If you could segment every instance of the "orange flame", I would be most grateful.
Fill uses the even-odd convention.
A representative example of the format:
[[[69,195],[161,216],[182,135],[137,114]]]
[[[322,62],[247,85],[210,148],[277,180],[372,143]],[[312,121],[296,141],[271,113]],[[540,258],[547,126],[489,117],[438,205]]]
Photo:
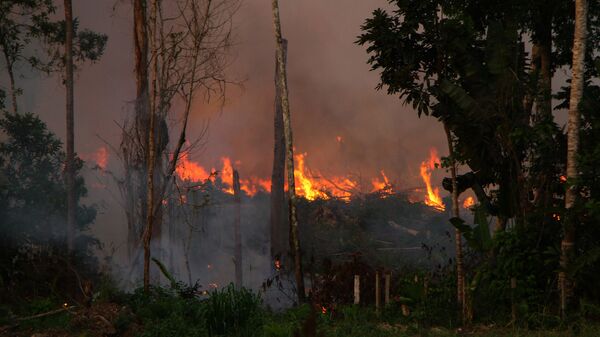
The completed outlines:
[[[102,146],[95,151],[91,153],[86,154],[82,154],[81,157],[82,159],[95,162],[97,166],[98,167],[103,170],[107,168],[109,156],[109,152],[105,146]]]
[[[432,148],[430,152],[430,156],[429,161],[422,162],[420,169],[420,173],[423,180],[426,185],[427,193],[424,202],[425,204],[434,208],[440,211],[444,211],[445,207],[439,193],[439,188],[437,187],[433,188],[431,184],[431,173],[432,171],[440,161],[437,153],[436,149]]]
[[[322,314],[326,314],[327,312],[327,308],[324,306],[322,306],[321,309]]]
[[[383,180],[380,180],[379,177],[374,178],[370,181],[373,187],[372,192],[383,191],[392,192],[392,186],[387,176],[383,170],[380,171]]]
[[[470,196],[466,198],[463,203],[463,207],[468,209],[469,208],[475,205],[475,201],[473,197]]]
[[[309,200],[322,199],[328,199],[331,197],[344,198],[346,199],[352,196],[352,190],[356,189],[358,183],[347,177],[335,177],[328,179],[315,178],[309,171],[305,162],[306,153],[300,153],[293,156],[295,157],[296,165],[294,170],[296,190],[296,194]]]
[[[281,268],[281,261],[278,259],[276,259],[274,263],[275,268],[276,270],[280,270]]]
[[[176,173],[178,177],[182,180],[198,182],[204,181],[211,176],[209,172],[203,167],[195,162],[189,160],[187,153],[183,153],[178,160],[178,164],[176,168]]]

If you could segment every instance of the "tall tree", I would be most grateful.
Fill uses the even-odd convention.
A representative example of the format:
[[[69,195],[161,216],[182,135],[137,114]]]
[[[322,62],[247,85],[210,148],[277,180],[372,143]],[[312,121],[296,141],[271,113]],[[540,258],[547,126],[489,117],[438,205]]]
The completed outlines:
[[[587,24],[587,0],[575,0],[575,24],[573,44],[572,73],[567,130],[567,159],[566,176],[569,183],[565,196],[565,206],[567,213],[567,218],[564,224],[564,231],[561,243],[561,251],[559,279],[561,315],[564,317],[572,300],[573,292],[573,282],[566,271],[571,265],[576,233],[576,221],[572,211],[577,200],[578,191],[577,187],[578,171],[577,159],[579,148],[580,114],[580,103],[582,99],[584,85]]]
[[[295,190],[294,161],[294,155],[292,133],[291,118],[288,95],[287,80],[286,70],[284,60],[284,51],[279,12],[278,0],[272,0],[272,10],[274,25],[278,70],[279,68],[279,88],[281,95],[281,101],[286,149],[286,164],[288,188],[289,221],[290,229],[290,247],[294,261],[294,271],[295,275],[298,299],[300,303],[304,302],[305,294],[304,282],[301,251],[298,230],[298,223],[296,207],[297,200]]]
[[[145,290],[150,286],[150,262],[152,251],[153,239],[158,238],[161,232],[163,212],[162,200],[169,189],[181,152],[190,150],[184,148],[189,115],[198,93],[204,94],[207,100],[214,96],[222,100],[224,96],[224,88],[227,83],[224,74],[227,63],[227,52],[231,44],[232,18],[238,7],[238,0],[178,0],[173,2],[134,0],[134,43],[135,49],[136,99],[134,122],[125,124],[121,146],[121,156],[125,169],[125,177],[118,182],[124,199],[129,231],[130,261],[135,268],[138,255],[140,232],[143,245],[143,272]],[[168,114],[176,114],[175,108],[180,108],[181,129],[172,149],[168,149],[169,139],[169,129],[166,122]],[[174,104],[175,100],[183,104]]]
[[[459,228],[455,228],[455,250],[457,290],[458,317],[460,322],[465,323],[467,319],[466,308],[465,274],[463,266],[462,234]],[[454,140],[451,132],[448,126],[444,124],[445,133],[446,133],[449,151],[452,188],[452,216],[457,219],[460,218],[459,195],[457,180],[457,169],[456,156],[454,150]]]
[[[238,288],[241,288],[243,285],[243,263],[242,253],[241,222],[241,193],[240,186],[239,175],[238,171],[234,169],[233,174],[234,205],[235,208],[234,213],[234,253],[235,275],[235,283]]]
[[[285,141],[281,95],[279,81],[280,76],[277,55],[275,55],[275,86],[274,119],[274,153],[271,183],[271,212],[270,223],[271,245],[271,257],[273,261],[280,260],[285,257],[288,250],[287,247],[286,223],[284,214],[285,208],[285,194],[284,190],[285,180]],[[284,68],[287,58],[287,40],[283,39],[283,55]]]
[[[67,237],[68,249],[72,251],[74,248],[74,244],[76,224],[76,212],[77,204],[75,187],[75,183],[74,126],[74,94],[73,71],[73,21],[72,4],[71,0],[64,0],[65,22],[65,75],[66,97],[66,129],[67,133],[66,140],[66,163],[65,167],[67,187]]]

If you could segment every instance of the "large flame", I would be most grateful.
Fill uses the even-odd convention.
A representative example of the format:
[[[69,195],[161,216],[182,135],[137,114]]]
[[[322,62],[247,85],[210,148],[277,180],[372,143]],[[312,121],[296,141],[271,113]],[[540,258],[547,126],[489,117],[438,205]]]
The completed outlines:
[[[189,160],[187,153],[183,153],[179,158],[175,172],[180,179],[190,181],[196,182],[200,182],[204,181],[212,175],[206,169],[197,163]]]
[[[433,170],[440,161],[435,148],[432,148],[430,152],[430,157],[428,161],[422,162],[420,169],[420,173],[423,180],[426,185],[427,193],[425,197],[424,203],[429,206],[433,207],[438,210],[443,211],[445,210],[445,206],[440,196],[438,187],[433,188],[431,184],[431,174]]]
[[[351,197],[354,190],[358,187],[358,183],[349,177],[334,177],[327,179],[315,171],[313,172],[308,169],[305,161],[306,153],[300,153],[295,155],[295,167],[294,171],[296,190],[296,194],[309,200],[322,199],[328,199],[332,197],[346,199]]]

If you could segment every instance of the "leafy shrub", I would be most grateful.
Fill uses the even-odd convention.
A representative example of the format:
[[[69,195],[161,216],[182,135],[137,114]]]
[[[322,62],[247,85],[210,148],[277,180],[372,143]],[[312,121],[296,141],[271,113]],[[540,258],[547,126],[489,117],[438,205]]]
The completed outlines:
[[[210,336],[225,335],[231,335],[250,336],[257,335],[260,331],[262,326],[263,320],[260,297],[254,294],[249,290],[244,288],[236,289],[232,283],[226,288],[212,292],[204,304],[204,315],[208,330]]]

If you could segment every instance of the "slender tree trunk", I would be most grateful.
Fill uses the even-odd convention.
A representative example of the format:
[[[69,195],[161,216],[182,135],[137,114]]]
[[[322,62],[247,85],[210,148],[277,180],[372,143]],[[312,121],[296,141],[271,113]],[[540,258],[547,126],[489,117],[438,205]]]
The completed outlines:
[[[305,294],[301,252],[298,231],[298,223],[296,209],[296,200],[295,187],[294,166],[293,145],[291,119],[290,113],[286,75],[286,70],[284,62],[284,53],[279,12],[278,0],[272,0],[272,9],[274,22],[275,38],[277,53],[277,60],[279,72],[279,83],[281,95],[281,100],[286,148],[286,166],[288,183],[289,205],[290,242],[290,246],[294,259],[295,274],[298,299],[300,303],[304,302]]]
[[[468,318],[466,303],[465,280],[463,265],[462,238],[460,230],[456,228],[455,231],[456,268],[457,278],[457,294],[458,314],[459,320],[464,324]],[[460,218],[459,203],[458,198],[459,196],[457,184],[457,169],[454,154],[453,140],[451,132],[447,125],[444,122],[444,127],[446,134],[451,162],[450,166],[452,183],[452,216],[456,218]]]
[[[235,270],[235,280],[237,288],[241,288],[243,284],[243,274],[242,251],[241,228],[240,229],[241,221],[241,193],[240,188],[239,175],[237,170],[233,170],[233,183],[235,208],[234,213],[234,238],[235,250],[234,254]]]
[[[577,166],[577,157],[579,149],[579,138],[580,118],[579,105],[583,94],[584,82],[584,65],[586,45],[587,25],[587,0],[575,0],[575,25],[573,51],[572,72],[571,88],[568,118],[567,151],[567,170],[566,175],[569,183],[575,182],[578,177]],[[561,315],[564,319],[568,309],[572,305],[573,289],[573,281],[566,272],[571,263],[574,252],[574,244],[576,233],[576,221],[571,211],[576,201],[578,192],[577,187],[574,183],[567,188],[565,198],[565,206],[567,213],[566,221],[564,223],[564,235],[561,244],[561,253],[559,278]]]
[[[147,173],[148,171],[147,180],[147,219],[143,237],[144,253],[144,270],[143,274],[144,280],[144,289],[147,293],[149,289],[150,281],[150,259],[151,255],[150,244],[152,237],[154,221],[154,206],[155,202],[154,198],[155,194],[154,183],[155,154],[155,115],[152,111],[150,114],[150,125],[148,143],[148,154]]]
[[[69,251],[73,252],[76,226],[76,207],[75,182],[74,151],[74,94],[73,71],[73,23],[72,4],[71,0],[64,0],[65,20],[65,27],[66,31],[65,38],[65,66],[66,72],[65,76],[66,94],[66,129],[67,133],[66,140],[66,165],[65,165],[67,189],[67,243]]]
[[[279,80],[280,74],[276,58],[275,81],[275,103],[274,126],[274,154],[271,184],[271,216],[270,220],[271,232],[271,257],[273,261],[280,260],[287,255],[287,239],[284,213],[285,207],[285,195],[284,191],[285,171],[285,139],[283,122],[283,118]],[[283,60],[285,68],[287,53],[287,40],[283,39]]]
[[[3,52],[6,64],[6,68],[9,75],[10,87],[13,112],[15,115],[18,111],[17,101],[17,97],[16,90],[17,92],[14,76],[14,62],[9,55],[5,45],[3,48]]]

